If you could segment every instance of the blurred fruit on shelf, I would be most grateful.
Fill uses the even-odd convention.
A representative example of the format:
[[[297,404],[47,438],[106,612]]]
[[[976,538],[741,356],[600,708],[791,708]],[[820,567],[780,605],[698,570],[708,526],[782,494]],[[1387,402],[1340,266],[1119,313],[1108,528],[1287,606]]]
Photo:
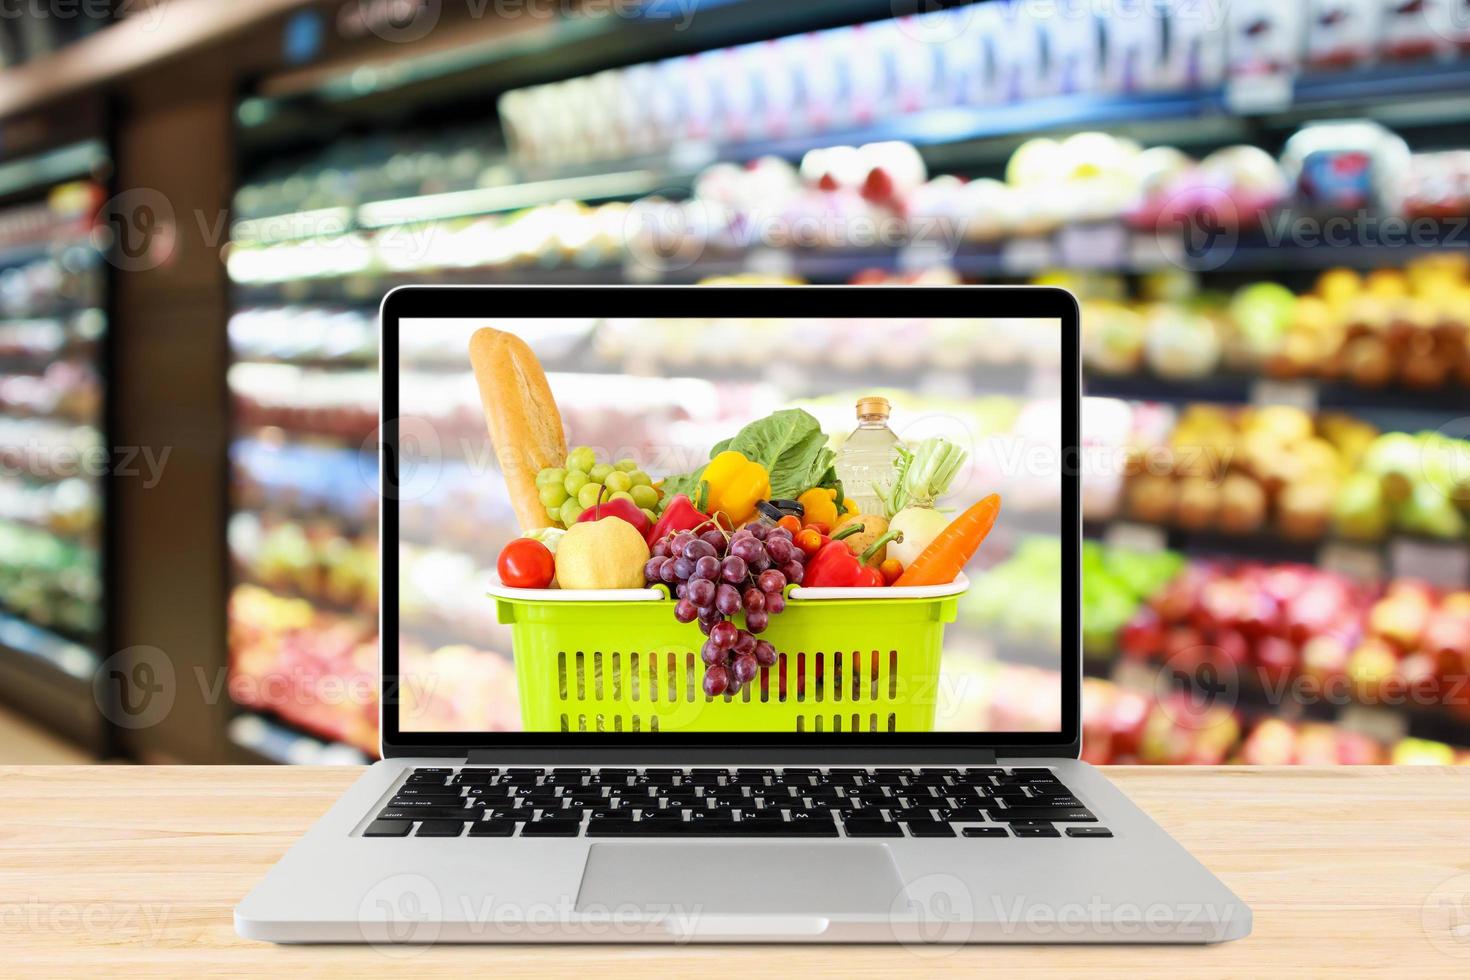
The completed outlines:
[[[322,737],[351,744],[373,755],[377,754],[378,678],[378,649],[375,623],[318,612],[307,600],[282,597],[256,586],[241,585],[232,590],[229,603],[230,695],[237,704],[275,714],[286,721]]]
[[[377,612],[378,588],[378,548],[375,534],[349,539],[334,522],[324,519],[305,524],[282,518],[239,511],[230,518],[229,537],[232,556],[248,579],[273,589],[296,594],[340,608],[354,609],[371,616]]]
[[[95,547],[58,537],[44,530],[0,520],[0,590],[0,610],[26,619],[38,626],[83,639],[91,639],[102,626],[102,574],[100,557]]]

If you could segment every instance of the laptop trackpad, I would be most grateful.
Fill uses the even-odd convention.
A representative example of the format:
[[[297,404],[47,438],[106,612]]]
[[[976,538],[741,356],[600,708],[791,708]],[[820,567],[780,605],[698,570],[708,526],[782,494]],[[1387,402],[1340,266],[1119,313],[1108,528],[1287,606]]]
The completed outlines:
[[[684,915],[769,915],[861,913],[889,913],[904,887],[888,847],[875,843],[816,846],[810,843],[676,843],[601,843],[591,846],[577,899],[578,912],[661,914]]]

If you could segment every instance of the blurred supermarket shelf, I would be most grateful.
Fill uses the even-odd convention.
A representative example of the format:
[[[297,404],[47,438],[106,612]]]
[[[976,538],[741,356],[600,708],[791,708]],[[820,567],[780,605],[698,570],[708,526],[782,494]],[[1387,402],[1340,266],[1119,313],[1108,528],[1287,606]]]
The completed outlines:
[[[1464,251],[1470,243],[1450,224],[1440,236],[1424,234],[1401,244],[1358,244],[1325,248],[1256,236],[1221,235],[1210,246],[1186,251],[1180,241],[1109,224],[1067,227],[1053,235],[954,248],[919,245],[897,248],[825,249],[751,249],[725,253],[712,248],[697,257],[669,261],[628,259],[622,262],[490,265],[424,269],[411,272],[359,272],[271,282],[236,282],[233,287],[236,304],[334,304],[376,309],[385,293],[396,286],[417,284],[536,285],[694,284],[711,279],[753,274],[819,283],[845,283],[878,273],[903,274],[948,270],[966,280],[1024,278],[1059,267],[1077,270],[1128,273],[1176,269],[1205,273],[1316,271],[1343,266],[1365,270],[1401,266],[1416,257],[1440,251]],[[1283,227],[1295,220],[1288,216],[1272,219]]]
[[[60,670],[72,678],[90,684],[99,661],[94,649],[0,609],[0,657],[23,661],[38,661]]]
[[[1470,543],[1462,539],[1440,539],[1398,531],[1374,542],[1333,537],[1305,540],[1292,538],[1266,529],[1254,533],[1234,534],[1212,530],[1192,530],[1160,526],[1122,518],[1113,520],[1084,520],[1083,537],[1122,547],[1146,550],[1165,548],[1194,557],[1235,558],[1260,562],[1283,562],[1313,565],[1365,581],[1379,581],[1397,577],[1426,579],[1442,586],[1470,586]]]
[[[1088,371],[1084,376],[1085,395],[1184,405],[1198,402],[1263,405],[1273,404],[1310,405],[1322,410],[1349,411],[1364,417],[1386,412],[1411,412],[1425,417],[1425,423],[1434,426],[1433,418],[1443,421],[1464,417],[1470,404],[1470,391],[1453,384],[1434,389],[1418,390],[1394,387],[1368,388],[1348,383],[1310,379],[1279,380],[1239,374],[1214,373],[1198,378],[1171,380],[1149,375],[1112,376]]]
[[[338,742],[324,741],[316,736],[294,728],[278,718],[248,711],[237,716],[227,724],[227,735],[244,762],[282,764],[359,765],[371,762],[371,757],[360,749]]]

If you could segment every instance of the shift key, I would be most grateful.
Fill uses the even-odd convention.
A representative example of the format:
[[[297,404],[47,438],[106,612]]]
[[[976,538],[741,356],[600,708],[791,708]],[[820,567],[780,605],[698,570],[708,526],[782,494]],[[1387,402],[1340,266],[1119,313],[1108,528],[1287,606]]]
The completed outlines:
[[[1008,807],[1002,810],[993,810],[988,811],[993,822],[1028,821],[1033,820],[1053,822],[1095,822],[1097,818],[1086,808],[1048,807]]]

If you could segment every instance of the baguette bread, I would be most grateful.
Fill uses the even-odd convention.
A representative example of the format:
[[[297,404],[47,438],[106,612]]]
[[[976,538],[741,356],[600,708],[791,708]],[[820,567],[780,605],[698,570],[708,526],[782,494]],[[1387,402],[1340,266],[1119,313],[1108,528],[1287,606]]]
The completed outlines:
[[[541,469],[563,465],[568,453],[561,417],[545,374],[532,349],[518,336],[484,327],[472,335],[469,350],[489,433],[518,520],[523,532],[552,525],[552,521],[540,499],[534,478]]]

